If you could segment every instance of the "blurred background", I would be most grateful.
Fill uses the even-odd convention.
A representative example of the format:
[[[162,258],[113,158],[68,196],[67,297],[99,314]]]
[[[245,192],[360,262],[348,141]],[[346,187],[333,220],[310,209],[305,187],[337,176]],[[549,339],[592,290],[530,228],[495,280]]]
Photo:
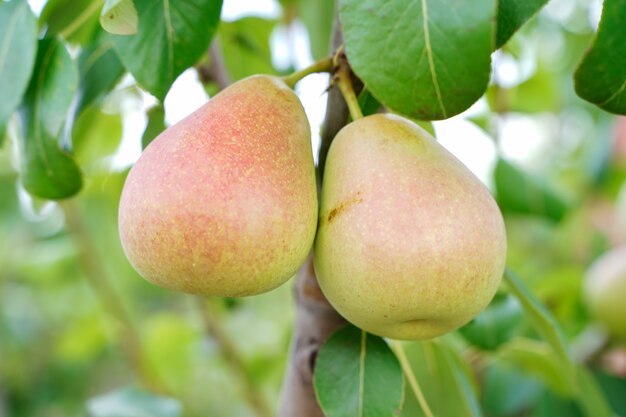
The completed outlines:
[[[12,128],[0,152],[0,417],[27,417],[84,416],[106,394],[121,387],[138,386],[180,400],[186,416],[238,417],[272,415],[278,402],[292,331],[294,304],[290,283],[266,294],[249,298],[204,300],[151,286],[135,273],[122,252],[117,231],[117,207],[125,176],[147,141],[203,104],[218,88],[192,68],[179,77],[162,106],[126,75],[107,98],[82,113],[71,133],[75,154],[84,172],[85,185],[77,197],[57,204],[32,198],[20,186]],[[462,115],[433,124],[437,139],[457,156],[491,188],[505,215],[509,247],[508,262],[557,318],[577,360],[589,364],[616,411],[626,416],[626,345],[593,318],[581,297],[586,270],[599,256],[626,241],[626,118],[609,115],[575,96],[571,74],[592,37],[600,16],[601,2],[581,0],[553,0],[501,50],[493,54],[494,74],[486,95]],[[549,350],[539,343],[516,302],[502,294],[482,317],[450,337],[474,374],[486,416],[579,416],[581,412],[565,396]],[[334,2],[282,1],[225,1],[217,38],[232,81],[256,73],[287,74],[327,55]],[[408,350],[419,377],[437,376],[440,385],[423,388],[445,417],[460,415],[445,391],[447,370],[436,367],[436,341],[415,344]],[[312,75],[296,87],[311,122],[315,152],[325,109],[328,75]],[[79,6],[68,0],[29,2],[47,29],[61,31],[75,20]],[[80,51],[81,36],[90,37],[98,28],[98,9],[67,38]],[[405,416],[420,415],[408,395]],[[423,358],[430,355],[432,366],[427,369]]]

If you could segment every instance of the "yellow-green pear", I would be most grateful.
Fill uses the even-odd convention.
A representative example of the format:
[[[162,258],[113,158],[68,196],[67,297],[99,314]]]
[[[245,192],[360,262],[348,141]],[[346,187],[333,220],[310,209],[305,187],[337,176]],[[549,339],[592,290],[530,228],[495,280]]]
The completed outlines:
[[[319,224],[315,247],[315,269],[321,289],[335,309],[350,322],[373,334],[389,338],[410,340],[431,338],[453,330],[468,322],[487,306],[495,294],[501,280],[505,264],[506,242],[504,223],[498,207],[486,187],[459,161],[416,124],[395,115],[379,114],[359,119],[343,128],[333,141],[328,156],[323,179]]]
[[[586,273],[583,289],[584,299],[592,315],[600,322],[614,335],[626,340],[626,244],[612,249],[595,260]]]
[[[186,292],[219,296],[243,296],[261,293],[277,287],[290,278],[304,261],[313,243],[317,222],[317,205],[316,184],[308,121],[299,99],[279,78],[268,76],[253,76],[231,85],[183,120],[167,129],[148,146],[128,175],[122,194],[119,211],[119,231],[124,250],[132,265],[144,278],[162,287]]]

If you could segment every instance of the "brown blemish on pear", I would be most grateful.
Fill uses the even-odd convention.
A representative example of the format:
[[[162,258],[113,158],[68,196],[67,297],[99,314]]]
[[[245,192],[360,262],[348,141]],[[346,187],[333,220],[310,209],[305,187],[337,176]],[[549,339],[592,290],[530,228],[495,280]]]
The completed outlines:
[[[328,213],[327,220],[328,225],[338,216],[346,210],[352,205],[364,202],[363,201],[360,190],[354,194],[354,196],[340,203]]]

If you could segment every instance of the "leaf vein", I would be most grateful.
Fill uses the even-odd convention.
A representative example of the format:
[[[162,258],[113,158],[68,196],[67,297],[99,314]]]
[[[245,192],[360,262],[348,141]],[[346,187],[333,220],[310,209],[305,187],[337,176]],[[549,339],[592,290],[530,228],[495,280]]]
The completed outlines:
[[[46,147],[43,142],[42,129],[46,129],[46,126],[42,127],[41,112],[42,101],[44,100],[43,95],[44,82],[51,64],[50,63],[58,46],[57,44],[53,44],[52,46],[48,47],[42,60],[36,83],[34,95],[34,110],[33,114],[34,132],[34,136],[35,144],[39,151],[37,155],[39,156],[45,168],[45,172],[48,177],[53,177],[54,174],[46,151]],[[45,125],[47,121],[43,121]]]
[[[168,79],[173,81],[174,67],[174,57],[173,38],[174,36],[170,10],[170,0],[163,0],[164,16],[165,23],[166,29],[167,42],[168,52]]]
[[[358,413],[358,417],[363,417],[364,388],[365,370],[366,341],[367,337],[367,333],[362,330],[361,333],[361,346],[359,362],[359,394]]]
[[[430,40],[429,26],[428,17],[428,7],[427,0],[422,0],[422,10],[423,24],[425,47],[426,48],[431,76],[437,98],[443,117],[447,119],[447,112],[444,105],[435,67],[432,46]]]
[[[621,86],[606,100],[599,104],[599,106],[604,106],[614,100],[620,95],[626,91],[626,79],[625,79]]]

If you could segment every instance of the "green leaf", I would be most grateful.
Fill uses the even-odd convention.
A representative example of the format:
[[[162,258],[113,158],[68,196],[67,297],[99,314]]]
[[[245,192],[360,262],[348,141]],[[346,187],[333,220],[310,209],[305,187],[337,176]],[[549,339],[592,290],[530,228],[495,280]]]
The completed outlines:
[[[546,342],[527,338],[515,338],[510,342],[500,347],[497,352],[497,357],[502,360],[514,365],[525,373],[534,377],[543,382],[553,390],[561,395],[571,396],[576,390],[573,379],[567,373],[563,372],[562,364],[557,352]]]
[[[182,414],[182,405],[175,399],[161,396],[157,396],[148,392],[132,387],[125,387],[91,399],[87,402],[87,407],[90,417],[138,417],[142,416],[159,417],[180,417]]]
[[[102,6],[102,0],[49,0],[43,10],[40,17],[40,25],[45,23],[46,29],[46,37],[53,37],[58,35],[72,43],[87,44],[91,42],[94,34],[99,26],[98,20],[99,12]]]
[[[496,0],[445,0],[441,1],[417,0],[402,2],[391,2],[384,0],[340,0],[340,16],[347,55],[352,68],[376,98],[392,110],[412,118],[432,120],[449,118],[465,110],[481,97],[488,84],[491,66],[490,56],[494,45]]]
[[[3,142],[5,129],[9,117],[18,106],[27,87],[35,59],[37,43],[37,25],[36,20],[27,2],[23,0],[13,0],[12,2],[0,2],[0,90],[1,94],[0,105],[0,146]]]
[[[593,373],[596,379],[605,393],[609,401],[611,406],[619,416],[626,416],[626,396],[623,395],[626,390],[626,379],[610,375],[597,370]]]
[[[446,357],[456,383],[459,389],[462,398],[467,407],[467,415],[473,417],[481,417],[483,414],[480,405],[476,396],[475,388],[470,380],[471,374],[463,360],[458,354],[459,353],[446,346],[443,351]]]
[[[575,403],[568,398],[556,394],[549,390],[544,390],[541,396],[535,405],[529,417],[584,417],[579,408]]]
[[[78,192],[82,184],[81,173],[75,162],[68,152],[60,148],[58,136],[67,113],[78,84],[78,74],[74,63],[64,45],[55,39],[46,38],[39,42],[35,68],[20,111],[23,123],[23,139],[21,143],[21,179],[26,190],[32,194],[43,198],[58,199],[68,197]]]
[[[626,114],[626,56],[625,52],[626,46],[626,2],[622,0],[604,0],[602,16],[596,36],[574,75],[576,93],[582,98],[609,112],[619,114]]]
[[[167,386],[176,387],[184,387],[186,382],[193,378],[196,361],[195,348],[200,342],[202,335],[199,329],[194,327],[186,320],[178,315],[171,313],[152,314],[144,323],[141,330],[142,334],[142,340],[145,340],[145,353],[147,362],[155,364],[155,372],[163,377],[163,381]]]
[[[578,366],[577,369],[577,374],[578,388],[575,400],[578,405],[586,417],[613,417],[616,415],[611,408],[601,388],[590,372],[583,367]]]
[[[317,357],[314,375],[314,385],[319,404],[327,417],[367,417],[392,416],[401,406],[404,386],[402,373],[398,360],[383,339],[365,332],[351,325],[347,325],[333,334],[321,349]]]
[[[501,209],[505,212],[530,214],[543,216],[554,221],[560,221],[569,209],[568,203],[546,184],[530,176],[514,165],[503,159],[499,159],[496,165],[494,174],[494,178],[496,193],[496,198]]]
[[[331,36],[334,17],[335,0],[319,0],[315,1],[305,0],[297,0],[296,5],[298,16],[304,23],[308,31],[312,55],[314,59],[321,59],[330,55],[331,40]]]
[[[559,73],[549,71],[538,63],[538,68],[533,76],[527,80],[511,88],[504,88],[495,84],[490,86],[487,91],[486,97],[492,111],[499,112],[510,112],[533,113],[547,112],[558,113],[562,106],[563,97],[559,88]],[[501,99],[501,95],[504,95],[504,100]]]
[[[133,0],[106,0],[100,15],[100,24],[109,33],[120,35],[132,35],[138,33],[138,15]]]
[[[488,307],[483,311],[473,320],[458,331],[472,344],[486,350],[493,350],[503,343],[511,339],[515,334],[522,319],[522,315],[520,303],[512,296],[501,294],[497,294]]]
[[[416,342],[405,345],[405,350],[411,366],[425,398],[434,416],[459,417],[478,417],[482,415],[476,396],[474,384],[471,373],[456,353],[443,337],[432,341]],[[407,386],[405,404],[401,415],[408,417],[421,417],[426,415],[413,394]]]
[[[186,69],[195,63],[207,50],[219,22],[222,0],[135,0],[139,18],[139,30],[137,34],[128,36],[112,35],[117,50],[124,65],[142,87],[162,101],[176,78]]]
[[[524,410],[530,408],[535,403],[542,392],[542,384],[534,378],[521,372],[518,368],[509,363],[498,360],[493,362],[487,369],[485,373],[484,380],[483,400],[484,410],[488,415],[496,417],[512,416],[521,415]]]
[[[511,37],[524,23],[538,12],[549,0],[526,0],[522,1],[516,0],[499,0],[498,5],[496,43],[496,48],[503,46]]]
[[[525,285],[522,280],[518,277],[510,270],[506,268],[504,278],[511,293],[518,299],[536,331],[542,336],[545,341],[549,343],[559,359],[561,369],[565,378],[569,381],[574,381],[574,367],[565,340],[555,319],[545,306],[539,302]]]
[[[374,114],[380,111],[382,106],[380,102],[374,97],[368,89],[364,88],[361,92],[358,97],[358,102],[362,112],[363,116]],[[435,138],[436,134],[432,122],[413,119],[411,120],[417,124],[429,133]]]
[[[148,117],[148,122],[146,127],[142,136],[142,149],[145,149],[160,133],[164,131],[166,127],[165,122],[165,114],[164,109],[162,105],[157,105],[149,110],[147,115]]]
[[[367,88],[363,88],[361,92],[358,97],[358,103],[362,113],[364,117],[370,115],[377,113],[381,109],[382,105],[372,94]]]
[[[77,114],[93,103],[97,103],[100,98],[111,90],[117,83],[124,73],[124,69],[117,55],[113,49],[113,43],[109,36],[103,33],[99,36],[95,42],[82,49],[78,58],[78,63],[80,75],[80,96],[77,108]]]
[[[81,114],[73,126],[72,139],[74,153],[77,159],[83,167],[87,167],[114,153],[121,141],[122,135],[122,119],[120,114],[108,114],[101,112],[97,107],[91,107]]]
[[[275,74],[277,70],[273,69],[270,45],[270,36],[278,21],[254,17],[245,17],[233,22],[224,22],[220,23],[219,33],[221,50],[228,73],[233,80],[238,80],[254,74]]]

